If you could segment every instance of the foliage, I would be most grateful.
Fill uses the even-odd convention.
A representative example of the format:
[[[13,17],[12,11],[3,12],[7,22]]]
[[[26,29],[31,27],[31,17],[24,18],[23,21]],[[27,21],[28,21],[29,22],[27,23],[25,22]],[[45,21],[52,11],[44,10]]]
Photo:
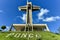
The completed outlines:
[[[6,26],[2,26],[1,29],[4,29],[2,30],[6,29]]]
[[[2,31],[1,29],[0,32]]]

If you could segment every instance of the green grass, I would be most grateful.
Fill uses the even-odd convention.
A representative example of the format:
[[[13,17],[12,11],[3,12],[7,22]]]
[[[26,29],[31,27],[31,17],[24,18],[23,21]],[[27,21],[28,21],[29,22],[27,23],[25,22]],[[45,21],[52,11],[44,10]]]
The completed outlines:
[[[37,39],[42,40],[60,40],[60,35],[59,35],[49,32],[38,31],[36,32],[35,30],[34,32],[0,32],[0,40],[39,40]],[[33,37],[28,39],[28,35],[24,38],[23,36],[21,39],[21,35],[20,37],[15,37],[16,34],[22,34],[20,35],[24,34],[34,34]],[[13,33],[13,35],[11,35],[7,37],[5,37],[11,33],[12,34]],[[35,37],[36,33],[38,36],[39,37]]]

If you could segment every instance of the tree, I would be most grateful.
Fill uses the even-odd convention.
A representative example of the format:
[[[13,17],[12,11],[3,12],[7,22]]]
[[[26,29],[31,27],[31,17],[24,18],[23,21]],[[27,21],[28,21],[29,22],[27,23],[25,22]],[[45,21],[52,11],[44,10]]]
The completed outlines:
[[[6,26],[2,26],[1,29],[4,29],[2,30],[6,29]]]
[[[2,31],[1,29],[0,32]]]

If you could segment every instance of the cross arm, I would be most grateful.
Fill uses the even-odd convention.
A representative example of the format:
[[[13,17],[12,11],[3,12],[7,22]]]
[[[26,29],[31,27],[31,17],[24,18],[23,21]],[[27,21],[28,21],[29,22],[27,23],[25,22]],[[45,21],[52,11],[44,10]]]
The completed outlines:
[[[34,10],[32,11],[39,10],[40,10],[40,7],[38,6],[33,5],[32,9]]]
[[[20,6],[18,7],[19,11],[26,11],[27,7],[25,6]]]

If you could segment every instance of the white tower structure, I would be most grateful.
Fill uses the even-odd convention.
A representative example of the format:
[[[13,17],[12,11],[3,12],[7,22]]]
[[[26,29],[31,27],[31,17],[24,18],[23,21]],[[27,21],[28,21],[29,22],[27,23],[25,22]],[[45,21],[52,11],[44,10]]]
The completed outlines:
[[[40,7],[38,6],[32,5],[32,3],[27,1],[27,5],[18,7],[19,11],[26,11],[26,24],[13,24],[14,28],[18,31],[23,31],[21,30],[28,31],[28,30],[30,31],[37,30],[35,31],[39,30],[42,30],[49,31],[47,24],[33,24],[32,21],[32,12],[38,10],[40,10]]]

